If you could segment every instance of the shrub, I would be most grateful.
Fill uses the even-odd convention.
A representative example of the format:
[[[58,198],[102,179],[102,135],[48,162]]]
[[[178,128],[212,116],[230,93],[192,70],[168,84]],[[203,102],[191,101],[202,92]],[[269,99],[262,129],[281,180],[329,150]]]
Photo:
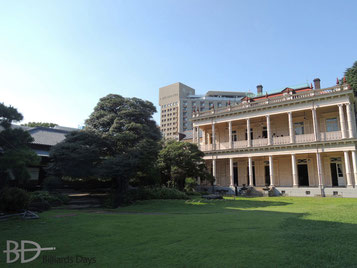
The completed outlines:
[[[186,192],[187,195],[192,196],[200,197],[202,194],[201,192],[197,192],[191,191],[193,192]]]
[[[29,201],[29,196],[27,192],[19,188],[14,187],[10,187],[8,188],[4,188],[0,193],[0,210],[6,212],[19,212],[26,209],[28,205]]]
[[[190,198],[184,193],[174,188],[161,187],[163,188],[156,188],[152,189],[153,198],[151,199],[186,199]]]
[[[28,208],[33,211],[40,212],[47,210],[49,210],[51,207],[50,203],[47,201],[38,197],[34,197],[30,202]]]
[[[51,176],[44,179],[43,186],[45,190],[49,191],[53,191],[58,189],[63,188],[63,183],[61,179],[57,177],[53,176]]]
[[[185,193],[178,190],[174,188],[160,187],[162,188],[149,188],[147,187],[134,189],[129,190],[122,198],[122,204],[130,204],[138,200],[162,199],[189,199],[189,196]],[[103,204],[107,207],[111,207],[111,208],[115,207],[115,200],[118,198],[115,196],[115,192],[112,192],[107,198]]]
[[[185,193],[178,190],[174,188],[160,187],[162,188],[142,188],[130,190],[127,195],[129,200],[141,200],[160,199],[188,199],[188,197]]]
[[[189,177],[185,179],[185,191],[188,192],[192,192],[196,189],[195,188],[197,185],[196,179],[191,177]]]
[[[31,204],[33,202],[45,201],[49,203],[49,205],[53,207],[62,205],[63,204],[68,202],[69,198],[68,196],[63,195],[59,193],[50,193],[47,191],[35,191],[37,192],[32,192],[30,196],[30,200]]]

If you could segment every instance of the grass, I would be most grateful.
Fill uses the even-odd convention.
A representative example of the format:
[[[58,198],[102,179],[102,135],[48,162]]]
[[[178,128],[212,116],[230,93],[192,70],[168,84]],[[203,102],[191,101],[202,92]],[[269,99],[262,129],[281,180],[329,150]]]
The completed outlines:
[[[28,264],[15,263],[12,267],[47,267],[88,266],[88,264],[76,263],[75,256],[94,257],[96,262],[89,267],[357,267],[357,199],[327,198],[298,198],[278,197],[276,198],[244,198],[213,201],[197,200],[184,201],[178,200],[156,200],[146,201],[104,213],[100,211],[75,211],[53,210],[40,214],[40,220],[24,220],[16,219],[0,222],[0,267],[5,264],[5,256],[2,252],[5,248],[5,240],[32,240],[37,242],[43,247],[56,247],[56,251],[43,252],[37,260]],[[42,263],[43,256],[54,256],[59,257],[74,256],[73,265],[55,264],[51,265]],[[72,216],[57,217],[68,213]]]

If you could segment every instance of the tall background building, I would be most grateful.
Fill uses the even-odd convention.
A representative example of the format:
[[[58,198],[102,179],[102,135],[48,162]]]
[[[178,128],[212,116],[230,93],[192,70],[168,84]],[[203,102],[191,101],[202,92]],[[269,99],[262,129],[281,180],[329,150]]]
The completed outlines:
[[[159,104],[161,109],[160,114],[160,129],[164,137],[165,138],[178,139],[179,133],[183,133],[193,129],[191,120],[193,111],[196,110],[202,111],[227,106],[230,102],[231,104],[240,102],[241,99],[251,93],[246,92],[216,91],[209,91],[204,95],[195,95],[195,89],[192,88],[179,82],[160,88],[159,91]]]

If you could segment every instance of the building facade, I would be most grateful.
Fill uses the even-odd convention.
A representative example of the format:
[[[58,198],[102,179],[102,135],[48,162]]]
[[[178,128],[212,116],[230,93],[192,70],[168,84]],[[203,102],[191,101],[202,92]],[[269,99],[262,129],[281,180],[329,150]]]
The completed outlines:
[[[231,190],[236,186],[269,187],[279,194],[298,196],[330,195],[350,197],[357,197],[357,173],[355,99],[354,93],[346,83],[327,88],[320,89],[320,79],[314,79],[315,87],[308,86],[295,89],[287,88],[278,93],[250,98],[246,97],[239,104],[207,111],[193,113],[193,141],[197,143],[205,154],[206,165],[216,179],[215,186]],[[198,131],[202,131],[202,139],[198,139]]]
[[[35,166],[29,166],[28,169],[30,176],[29,183],[34,186],[40,186],[47,175],[44,169],[48,166],[50,159],[50,151],[52,147],[61,142],[65,140],[66,135],[74,131],[79,131],[79,129],[72,128],[60,126],[56,126],[52,128],[44,127],[30,127],[13,125],[12,128],[20,128],[28,132],[34,140],[30,144],[31,149],[42,159],[39,164]]]
[[[241,99],[250,93],[243,92],[215,91],[209,91],[204,95],[195,95],[195,89],[194,89],[179,82],[160,88],[159,91],[159,104],[161,109],[160,114],[160,130],[165,138],[169,138],[178,139],[180,133],[182,133],[188,130],[192,130],[192,124],[191,119],[194,111],[206,111],[215,107],[225,107],[231,103],[238,103]]]

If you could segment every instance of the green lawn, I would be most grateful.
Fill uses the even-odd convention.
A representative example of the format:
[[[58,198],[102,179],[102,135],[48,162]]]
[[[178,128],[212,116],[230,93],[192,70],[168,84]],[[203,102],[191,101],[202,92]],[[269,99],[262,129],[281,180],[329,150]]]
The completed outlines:
[[[0,222],[0,267],[5,265],[5,256],[2,252],[5,248],[5,240],[32,240],[38,242],[43,247],[56,247],[56,251],[42,252],[40,257],[35,261],[26,265],[16,264],[12,267],[62,267],[66,265],[42,264],[42,256],[55,256],[59,257],[76,256],[95,257],[96,262],[89,267],[357,267],[357,199],[327,198],[299,198],[277,197],[275,198],[244,198],[213,201],[195,200],[197,201],[161,200],[141,202],[131,206],[113,210],[108,213],[89,211],[75,211],[53,210],[40,214],[40,220],[13,220]],[[55,217],[64,214],[73,214],[66,217]]]

